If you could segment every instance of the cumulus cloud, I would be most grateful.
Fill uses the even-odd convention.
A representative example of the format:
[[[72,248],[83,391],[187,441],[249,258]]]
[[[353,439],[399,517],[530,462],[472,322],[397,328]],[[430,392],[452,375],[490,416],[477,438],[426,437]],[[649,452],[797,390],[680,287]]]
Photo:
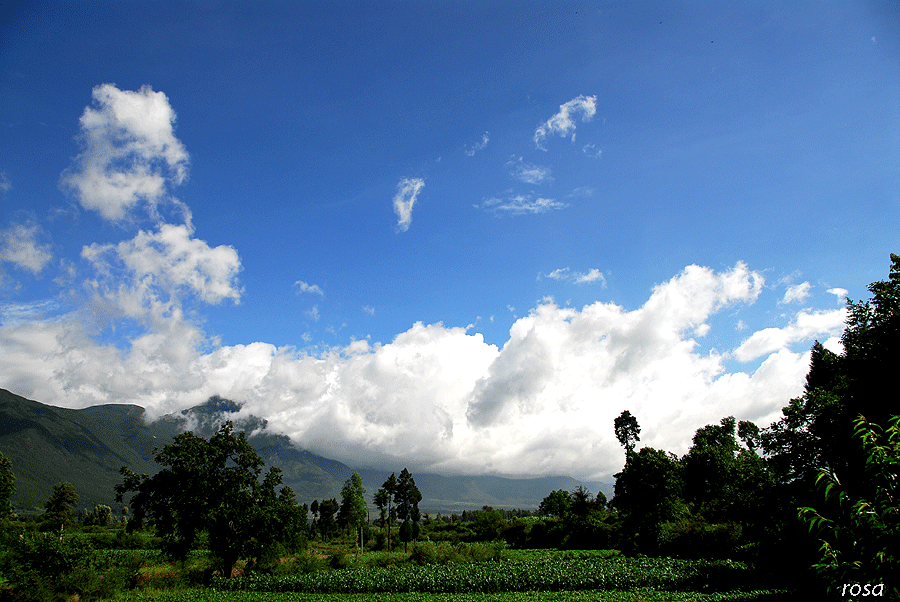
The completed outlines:
[[[809,298],[811,286],[809,282],[804,282],[800,284],[789,286],[782,299],[781,303],[801,302]]]
[[[89,283],[95,298],[95,305],[113,307],[127,317],[160,325],[169,323],[180,311],[185,299],[197,299],[209,304],[217,304],[228,299],[239,303],[242,292],[237,282],[237,275],[241,269],[240,259],[234,248],[225,245],[211,247],[204,241],[192,237],[193,231],[189,225],[162,224],[156,232],[139,231],[135,238],[115,244],[93,244],[82,249],[82,257],[92,264],[98,276]]]
[[[306,293],[317,294],[324,297],[324,292],[319,286],[315,284],[311,285],[301,280],[299,280],[294,283],[294,287],[296,287],[300,293]]]
[[[393,199],[394,210],[398,218],[397,231],[407,231],[411,223],[412,215],[412,210],[420,191],[424,186],[424,180],[420,178],[404,178],[398,183],[397,192]]]
[[[175,114],[165,94],[145,86],[136,92],[119,90],[114,84],[103,84],[92,89],[93,105],[86,108],[80,119],[82,150],[71,167],[62,175],[61,184],[71,192],[85,209],[97,211],[106,220],[121,221],[130,218],[139,204],[144,204],[152,217],[156,215],[158,205],[167,197],[167,185],[180,185],[187,176],[189,157],[183,145],[174,135]]]
[[[756,359],[779,349],[786,348],[792,344],[818,336],[838,337],[843,330],[848,315],[846,309],[828,311],[800,312],[788,326],[781,328],[768,328],[754,333],[739,346],[734,352],[734,357],[738,360],[744,362]]]
[[[474,156],[477,151],[484,149],[487,145],[489,141],[489,133],[485,132],[482,136],[481,141],[472,145],[465,150],[465,154],[468,156]]]
[[[535,145],[538,149],[545,150],[544,142],[547,137],[555,134],[561,137],[565,137],[571,134],[574,142],[576,125],[572,118],[580,114],[583,122],[591,121],[596,112],[596,96],[589,96],[581,95],[559,106],[560,110],[544,123],[537,127],[534,134]]]
[[[553,180],[550,168],[531,164],[524,162],[522,156],[508,161],[506,165],[509,170],[511,175],[520,181],[531,184],[540,184],[551,183]]]
[[[38,274],[52,260],[52,253],[49,244],[42,244],[38,239],[42,232],[40,227],[35,224],[14,224],[0,232],[0,261],[11,263],[20,268]]]
[[[570,205],[566,203],[543,197],[536,197],[532,194],[511,194],[503,198],[493,197],[487,199],[480,205],[474,207],[498,214],[504,213],[511,215],[529,215],[545,213],[554,210],[564,209]]]
[[[0,325],[0,380],[18,393],[53,404],[80,407],[100,403],[137,403],[154,415],[183,409],[218,394],[245,404],[241,412],[265,417],[273,427],[307,448],[352,465],[408,465],[412,470],[533,475],[567,474],[587,478],[607,478],[622,467],[623,453],[611,429],[613,418],[627,408],[642,422],[642,443],[683,454],[695,429],[730,415],[768,425],[790,398],[801,392],[809,360],[810,335],[833,332],[840,320],[828,313],[800,312],[785,337],[751,333],[739,348],[742,357],[762,360],[752,373],[725,369],[727,354],[701,353],[694,337],[710,330],[710,317],[727,309],[730,315],[757,301],[765,281],[742,263],[721,272],[694,265],[655,287],[642,306],[632,309],[599,301],[575,310],[545,299],[513,323],[503,348],[486,343],[481,334],[462,328],[418,323],[386,344],[358,341],[314,355],[261,342],[248,345],[218,346],[178,313],[151,325],[119,349],[90,337],[81,315],[23,319]],[[140,272],[150,279],[157,273],[149,267]],[[221,291],[213,297],[230,298]]]

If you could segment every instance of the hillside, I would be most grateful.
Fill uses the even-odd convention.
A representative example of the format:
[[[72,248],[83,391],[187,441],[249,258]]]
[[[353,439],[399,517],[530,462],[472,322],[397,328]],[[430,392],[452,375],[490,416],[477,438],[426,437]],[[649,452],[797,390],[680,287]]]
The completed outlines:
[[[122,481],[118,470],[125,464],[138,473],[152,473],[159,469],[153,461],[153,449],[168,444],[174,435],[189,428],[199,436],[208,437],[228,418],[234,421],[236,429],[256,434],[248,439],[267,465],[282,469],[284,483],[293,489],[299,503],[340,496],[340,488],[353,469],[337,461],[322,457],[297,447],[286,436],[266,431],[266,420],[254,417],[236,420],[232,417],[241,407],[235,402],[215,397],[200,405],[149,423],[145,421],[143,408],[131,405],[103,405],[77,410],[49,406],[0,389],[0,450],[11,460],[16,479],[16,490],[12,502],[19,511],[41,510],[54,484],[65,481],[73,482],[79,497],[79,507],[89,508],[101,503],[114,506],[114,486]],[[510,508],[535,508],[550,491],[557,489],[571,490],[582,484],[595,492],[600,488],[611,497],[611,485],[597,483],[585,484],[568,477],[550,477],[531,479],[512,479],[490,476],[449,476],[413,474],[423,495],[420,507],[423,512],[455,512],[480,508],[485,505]],[[369,498],[389,476],[391,471],[360,469]]]

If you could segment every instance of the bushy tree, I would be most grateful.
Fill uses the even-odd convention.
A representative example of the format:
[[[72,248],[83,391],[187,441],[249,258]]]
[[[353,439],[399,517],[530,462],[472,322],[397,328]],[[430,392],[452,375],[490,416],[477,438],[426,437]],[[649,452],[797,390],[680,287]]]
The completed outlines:
[[[637,452],[628,454],[623,472],[616,474],[615,496],[611,504],[624,515],[624,530],[632,546],[643,553],[653,554],[658,548],[661,523],[675,519],[683,510],[682,493],[684,488],[681,467],[677,457],[664,451],[646,447]]]
[[[886,431],[861,416],[857,419],[855,434],[866,459],[857,480],[865,485],[857,495],[844,488],[839,474],[832,470],[821,470],[817,480],[824,497],[815,507],[804,507],[799,510],[800,518],[807,523],[810,533],[821,541],[821,557],[814,567],[825,580],[832,593],[837,594],[845,583],[884,584],[890,599],[900,599],[900,512],[900,416],[893,416]]]
[[[75,519],[75,506],[77,503],[78,497],[75,491],[74,485],[68,482],[55,484],[52,493],[50,497],[45,504],[45,517],[47,521],[55,524],[62,525],[70,524]]]
[[[554,516],[562,518],[570,512],[572,504],[572,496],[567,490],[559,489],[552,492],[545,497],[539,506],[539,513],[546,516]]]
[[[124,483],[116,486],[117,501],[121,503],[125,494],[134,493],[130,503],[133,515],[128,524],[129,531],[141,526],[145,520],[151,521],[164,542],[165,552],[177,558],[185,558],[200,533],[206,531],[211,551],[220,559],[224,576],[230,576],[237,559],[257,557],[284,536],[273,517],[283,515],[294,508],[293,495],[290,491],[279,497],[275,488],[282,483],[278,468],[271,468],[260,483],[259,477],[264,463],[247,441],[244,434],[235,435],[232,423],[228,421],[208,440],[188,432],[177,435],[172,443],[155,452],[156,462],[164,468],[153,476],[139,475],[123,466]]]

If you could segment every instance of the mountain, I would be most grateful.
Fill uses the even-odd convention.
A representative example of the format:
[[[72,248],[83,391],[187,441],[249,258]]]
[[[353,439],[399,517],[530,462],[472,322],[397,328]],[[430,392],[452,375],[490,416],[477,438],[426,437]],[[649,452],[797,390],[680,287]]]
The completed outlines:
[[[198,406],[148,422],[143,408],[132,405],[104,405],[75,410],[49,406],[0,389],[0,450],[11,461],[17,482],[12,504],[21,511],[40,511],[55,483],[66,481],[73,483],[79,496],[78,506],[89,508],[102,503],[115,507],[113,487],[123,480],[118,470],[124,465],[139,473],[152,474],[160,468],[154,462],[153,450],[169,443],[176,434],[189,429],[202,438],[211,436],[225,420],[232,420],[237,431],[243,431],[266,465],[280,468],[284,484],[291,487],[300,503],[340,497],[340,488],[354,470],[340,462],[322,457],[297,447],[286,436],[268,431],[266,420],[257,417],[237,418],[240,404],[215,396]],[[582,483],[569,477],[548,477],[529,479],[512,479],[493,476],[445,476],[429,474],[412,474],[423,496],[420,508],[423,512],[448,513],[481,508],[485,505],[508,508],[536,508],[545,496],[555,489],[572,490],[580,484],[595,492],[599,489],[611,497],[611,485],[602,483]],[[369,498],[391,474],[389,470],[359,469]]]

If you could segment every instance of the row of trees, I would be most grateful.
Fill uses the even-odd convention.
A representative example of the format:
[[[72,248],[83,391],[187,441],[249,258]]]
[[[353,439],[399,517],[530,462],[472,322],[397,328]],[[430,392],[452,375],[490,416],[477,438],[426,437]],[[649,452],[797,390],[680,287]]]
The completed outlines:
[[[626,410],[614,422],[615,434],[626,450],[626,464],[617,476],[612,507],[621,514],[626,539],[635,550],[650,554],[674,551],[661,549],[677,538],[679,553],[690,554],[692,548],[706,552],[718,545],[734,550],[735,544],[765,552],[757,555],[783,567],[797,567],[797,560],[816,569],[835,588],[844,583],[885,583],[900,597],[894,575],[900,574],[900,432],[893,370],[900,364],[900,256],[892,254],[889,278],[869,285],[870,301],[848,301],[849,315],[842,338],[843,350],[839,355],[815,342],[803,394],[783,408],[781,419],[764,429],[730,417],[697,430],[688,453],[680,458],[666,451],[646,447],[634,452],[640,431],[636,418]]]

